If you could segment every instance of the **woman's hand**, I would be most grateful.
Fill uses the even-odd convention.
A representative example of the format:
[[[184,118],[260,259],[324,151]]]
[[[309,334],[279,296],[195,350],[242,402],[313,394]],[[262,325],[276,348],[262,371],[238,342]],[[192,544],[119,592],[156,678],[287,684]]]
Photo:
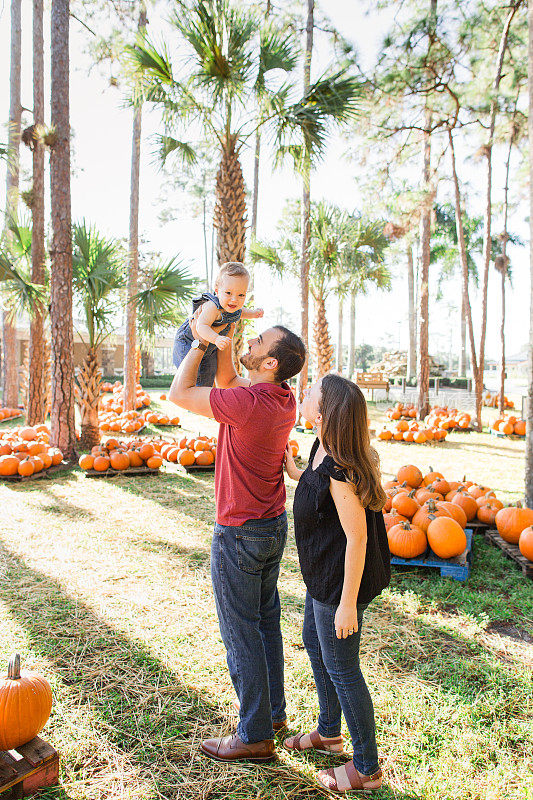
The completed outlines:
[[[284,458],[284,463],[287,473],[292,480],[298,481],[303,473],[303,470],[300,470],[296,465],[293,454],[291,445],[287,444],[285,451]]]
[[[357,610],[356,606],[344,606],[340,604],[337,609],[334,619],[336,635],[338,639],[346,638],[353,633],[357,632],[358,628]]]

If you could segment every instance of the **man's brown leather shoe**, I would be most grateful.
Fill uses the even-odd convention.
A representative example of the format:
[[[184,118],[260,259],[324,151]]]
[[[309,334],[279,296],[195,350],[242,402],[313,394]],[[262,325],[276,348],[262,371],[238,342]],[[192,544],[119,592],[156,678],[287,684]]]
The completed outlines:
[[[276,758],[276,753],[273,739],[264,740],[259,742],[247,744],[242,741],[236,733],[222,738],[215,738],[206,740],[201,743],[201,752],[205,755],[213,759],[226,762],[245,760],[262,762],[272,760]]]

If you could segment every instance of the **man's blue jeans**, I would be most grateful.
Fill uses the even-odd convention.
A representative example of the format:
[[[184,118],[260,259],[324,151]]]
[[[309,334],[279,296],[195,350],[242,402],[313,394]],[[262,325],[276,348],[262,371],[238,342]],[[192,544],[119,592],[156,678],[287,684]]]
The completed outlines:
[[[368,604],[357,605],[358,631],[344,639],[338,639],[335,632],[334,618],[338,606],[326,604],[316,601],[307,592],[304,612],[303,641],[310,659],[318,695],[320,714],[317,728],[320,735],[327,737],[338,737],[341,731],[341,710],[344,715],[352,739],[354,764],[357,770],[365,775],[371,775],[379,769],[373,704],[359,664],[359,648],[363,616]]]
[[[272,722],[285,720],[284,671],[283,645],[280,624],[280,602],[277,587],[280,562],[287,539],[287,517],[285,513],[273,519],[248,520],[240,526],[222,526],[215,522],[211,559],[211,574],[221,634],[227,651],[227,661],[231,678],[240,704],[240,719],[237,732],[243,742],[251,743],[273,738]]]

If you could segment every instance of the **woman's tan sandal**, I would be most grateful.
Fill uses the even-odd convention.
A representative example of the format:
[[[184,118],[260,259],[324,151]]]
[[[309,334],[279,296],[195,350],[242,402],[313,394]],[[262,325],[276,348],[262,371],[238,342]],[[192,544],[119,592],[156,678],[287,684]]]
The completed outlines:
[[[342,736],[330,738],[325,742],[316,730],[308,734],[302,732],[285,740],[283,746],[290,751],[297,751],[314,750],[319,753],[327,755],[343,755],[343,740]],[[302,739],[307,736],[309,739],[309,744],[302,745]]]
[[[349,761],[341,767],[337,768],[330,768],[319,772],[317,778],[320,784],[325,788],[334,793],[340,794],[344,794],[351,791],[363,791],[368,792],[377,791],[381,785],[374,787],[368,787],[366,784],[378,781],[382,776],[382,771],[379,769],[371,775],[361,776],[355,767],[353,761]],[[348,786],[344,787],[339,787],[335,773],[335,769],[341,770],[345,769]]]

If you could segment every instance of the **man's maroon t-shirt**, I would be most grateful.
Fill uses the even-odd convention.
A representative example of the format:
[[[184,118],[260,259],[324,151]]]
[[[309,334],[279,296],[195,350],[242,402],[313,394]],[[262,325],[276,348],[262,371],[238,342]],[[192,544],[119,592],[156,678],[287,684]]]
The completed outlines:
[[[215,474],[216,521],[222,525],[239,526],[249,519],[269,519],[280,515],[284,510],[286,496],[283,474],[284,451],[296,417],[296,402],[292,392],[287,384],[258,383],[253,386],[210,390],[210,402],[214,417],[220,423]]]

